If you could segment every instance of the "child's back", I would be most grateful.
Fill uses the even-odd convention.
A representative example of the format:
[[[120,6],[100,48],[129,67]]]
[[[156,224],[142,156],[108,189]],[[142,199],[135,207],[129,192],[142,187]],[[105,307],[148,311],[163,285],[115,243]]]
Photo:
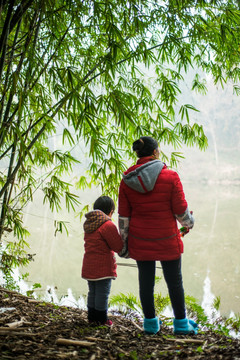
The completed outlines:
[[[89,289],[87,302],[88,308],[88,319],[90,322],[94,322],[111,325],[111,321],[107,319],[108,299],[111,287],[111,281],[117,277],[116,269],[117,267],[114,252],[120,252],[123,247],[123,242],[117,228],[111,220],[115,207],[113,200],[107,196],[102,196],[95,201],[94,206],[94,210],[86,214],[86,220],[84,224],[84,241],[85,250],[82,268],[82,277],[87,280]]]
[[[119,252],[122,248],[123,244],[122,240],[114,223],[112,222],[110,217],[100,210],[94,210],[86,214],[86,220],[84,224],[84,230],[85,252],[83,260],[82,277],[87,280],[107,278],[114,278],[117,276],[116,271],[116,264],[114,252]]]

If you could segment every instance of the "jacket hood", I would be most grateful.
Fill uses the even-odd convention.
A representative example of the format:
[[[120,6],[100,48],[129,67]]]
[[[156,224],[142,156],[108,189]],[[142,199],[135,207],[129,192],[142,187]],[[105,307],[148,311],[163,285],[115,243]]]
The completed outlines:
[[[105,214],[105,213],[100,210],[94,210],[92,211],[91,211],[86,214],[85,213],[86,220],[83,225],[84,230],[86,233],[90,233],[96,231],[101,225],[107,221],[111,220],[111,218]]]
[[[165,165],[164,163],[159,160],[152,160],[138,167],[131,171],[126,174],[123,174],[123,180],[125,184],[134,190],[139,192],[141,193],[145,193],[151,191],[154,187],[157,179],[162,170]]]

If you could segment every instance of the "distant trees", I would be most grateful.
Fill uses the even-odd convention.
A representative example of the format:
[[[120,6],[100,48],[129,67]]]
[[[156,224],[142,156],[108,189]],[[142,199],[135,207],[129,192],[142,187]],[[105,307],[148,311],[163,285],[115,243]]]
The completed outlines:
[[[63,128],[62,141],[73,145],[80,141],[85,144],[89,159],[88,175],[82,173],[78,185],[83,188],[88,185],[102,183],[105,191],[116,192],[125,160],[131,157],[128,146],[137,137],[143,134],[153,135],[161,143],[169,143],[176,149],[183,144],[196,145],[201,149],[206,147],[207,141],[202,126],[191,121],[191,112],[196,110],[192,105],[179,103],[178,99],[185,73],[192,67],[211,74],[215,81],[223,85],[227,79],[239,81],[240,29],[239,1],[227,0],[170,0],[166,1],[136,0],[125,1],[121,0],[104,1],[90,0],[79,1],[65,0],[11,0],[0,3],[0,177],[0,240],[4,232],[13,230],[22,242],[26,233],[21,224],[21,209],[27,201],[32,200],[35,188],[42,188],[45,201],[49,201],[51,209],[59,209],[61,197],[65,197],[67,207],[74,207],[78,199],[70,192],[70,185],[62,180],[62,174],[66,171],[71,171],[71,166],[82,159],[74,158],[70,151],[50,150],[48,146],[48,137],[54,134],[59,127]],[[196,70],[191,89],[205,94],[206,87]],[[51,169],[48,176],[41,180],[37,174],[39,168]],[[170,161],[174,165],[179,154],[173,151]],[[239,87],[235,84],[234,91],[239,92]]]

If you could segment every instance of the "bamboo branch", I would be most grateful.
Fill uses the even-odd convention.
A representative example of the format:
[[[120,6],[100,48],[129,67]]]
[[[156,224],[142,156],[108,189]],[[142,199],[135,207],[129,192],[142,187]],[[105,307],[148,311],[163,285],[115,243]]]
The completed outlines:
[[[11,20],[10,27],[10,31],[8,32],[12,33],[11,32],[20,19],[21,18],[22,18],[24,14],[32,4],[34,0],[23,0],[18,7],[15,12]]]
[[[8,34],[9,36],[10,21],[13,10],[15,0],[10,0],[9,6],[8,9],[7,14],[2,31],[2,33],[0,39],[0,55],[2,51],[3,53],[3,50],[7,42]],[[1,72],[0,70],[0,74],[1,76]],[[3,61],[4,63],[4,60]]]
[[[9,96],[3,120],[2,133],[0,139],[0,149],[4,141],[4,138],[11,123],[13,118],[13,116],[12,116],[8,119],[9,114],[11,105],[12,103],[15,92],[15,88],[18,80],[25,56],[27,50],[30,44],[33,32],[37,18],[39,11],[35,11],[30,28],[31,30],[27,37],[25,42],[24,51],[22,54],[20,59],[16,70],[14,73],[16,76],[15,81],[15,85],[12,85],[12,87]],[[16,108],[14,112],[15,114],[16,110]]]
[[[35,333],[20,331],[22,332],[18,331],[10,331],[10,329],[6,328],[3,330],[1,327],[0,332],[0,336],[2,335],[13,336],[30,337],[34,337],[42,335],[39,333]]]
[[[56,344],[59,345],[64,345],[68,346],[72,345],[77,346],[90,347],[94,345],[96,345],[96,343],[92,342],[76,340],[66,339],[62,338],[58,338],[56,341]]]
[[[202,344],[206,341],[198,339],[182,338],[165,338],[166,342],[167,341],[178,343],[189,343]]]
[[[131,52],[130,55],[123,59],[119,61],[115,64],[117,66],[135,57],[135,56],[139,54],[136,52]],[[104,73],[107,70],[101,70],[103,71],[98,71],[100,72],[88,80],[83,83],[86,84],[87,84]],[[168,42],[158,44],[145,50],[145,52],[148,52],[160,47],[169,42],[167,41]],[[184,38],[189,38],[188,34],[187,36],[184,36],[178,39],[176,39],[177,41],[182,40],[186,39]],[[85,79],[90,75],[91,75],[93,71],[91,69],[89,72],[84,78]],[[101,61],[97,66],[98,68],[98,66],[103,63]],[[96,64],[93,69],[96,70]],[[108,54],[104,57],[106,58]]]
[[[18,162],[15,167],[8,180],[4,185],[0,191],[0,198],[2,197],[6,189],[9,185],[9,184],[13,179],[17,173],[22,163],[21,157],[18,161]],[[40,131],[37,134],[31,142],[27,148],[27,152],[29,152],[30,151],[32,147],[45,130],[46,124],[44,124]]]
[[[22,137],[26,135],[26,133],[30,131],[35,127],[43,120],[45,116],[50,114],[51,110],[53,112],[51,116],[55,116],[57,113],[64,105],[70,96],[71,95],[71,91],[70,93],[66,95],[60,100],[55,104],[45,113],[33,124],[24,132],[23,131]],[[0,156],[0,160],[4,158],[9,151],[10,151],[13,146],[13,144],[11,144]],[[15,109],[15,113],[17,110],[18,109]]]
[[[46,70],[49,64],[52,60],[54,57],[56,53],[58,48],[63,41],[67,34],[71,26],[71,23],[66,30],[62,37],[59,41],[57,46],[56,46],[55,50],[50,57],[45,65],[40,72],[39,72],[37,77],[33,83],[29,88],[29,90],[33,89],[33,88],[36,84],[40,77]]]
[[[10,73],[11,65],[12,67],[13,56],[19,32],[21,21],[19,21],[18,24],[15,34],[13,43],[11,51],[9,55],[10,60],[8,63],[8,67],[6,73],[6,75],[4,81],[4,87],[2,92],[3,94],[0,103],[0,125],[2,122],[2,115],[4,106],[5,96],[7,91],[8,81]],[[0,74],[1,74],[1,70],[0,69]],[[0,76],[1,78],[1,75]]]
[[[21,321],[17,321],[10,323],[5,324],[11,329],[14,329],[20,327],[25,324],[26,325],[32,325],[32,323],[24,320],[24,319],[19,320]]]
[[[129,357],[129,353],[119,347],[116,346],[116,348],[119,352],[124,354],[125,356]]]
[[[84,337],[88,340],[93,341],[97,341],[109,343],[116,343],[116,342],[115,340],[111,340],[99,338],[91,337]]]
[[[136,327],[137,327],[138,330],[142,331],[143,330],[137,323],[132,320],[131,319],[132,324]]]
[[[5,228],[4,227],[5,218],[6,218],[7,207],[9,204],[11,198],[11,194],[13,189],[14,181],[14,177],[9,183],[9,185],[11,185],[10,189],[7,187],[5,191],[3,200],[2,205],[0,221],[0,241],[2,237],[2,235],[3,233]],[[8,170],[7,181],[11,176],[11,174],[15,157],[15,154],[16,146],[14,142],[11,155],[9,163]]]
[[[3,1],[1,0],[0,3],[0,16],[1,18],[3,7]]]

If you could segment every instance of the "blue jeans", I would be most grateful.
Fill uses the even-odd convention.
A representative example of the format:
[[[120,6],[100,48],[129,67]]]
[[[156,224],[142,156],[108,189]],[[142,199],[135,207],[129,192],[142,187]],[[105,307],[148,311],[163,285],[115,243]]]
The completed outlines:
[[[112,279],[110,278],[108,279],[99,280],[93,281],[88,281],[88,286],[89,290],[88,293],[87,306],[90,308],[94,308],[95,310],[102,311],[106,311],[108,308],[108,298],[110,293],[111,287],[111,283]]]
[[[186,315],[185,308],[184,290],[183,288],[181,266],[181,258],[171,261],[161,261],[162,268],[164,277],[167,285],[173,311],[174,315],[176,319],[184,319]],[[155,316],[154,296],[155,276],[155,261],[137,261],[139,276],[140,300],[142,305],[143,311],[145,318],[154,318]]]

